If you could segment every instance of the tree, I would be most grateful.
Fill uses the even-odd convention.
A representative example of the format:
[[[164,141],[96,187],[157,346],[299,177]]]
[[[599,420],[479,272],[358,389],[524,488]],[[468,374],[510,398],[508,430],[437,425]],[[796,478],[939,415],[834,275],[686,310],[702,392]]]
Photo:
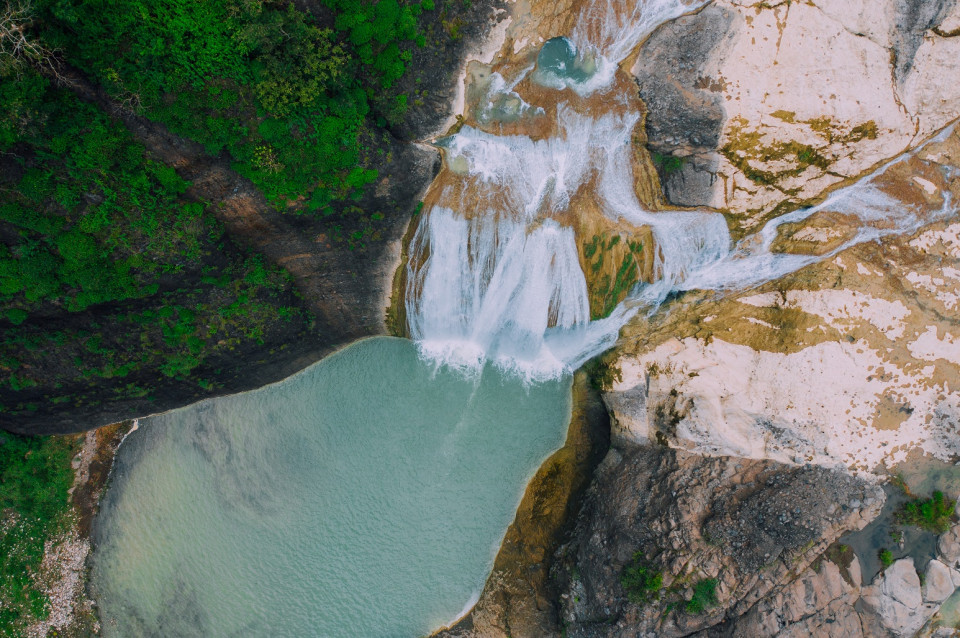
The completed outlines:
[[[33,6],[29,0],[6,0],[0,13],[0,77],[14,76],[19,79],[25,66],[33,66],[47,70],[56,71],[53,59],[53,51],[31,35],[30,30],[34,15]]]

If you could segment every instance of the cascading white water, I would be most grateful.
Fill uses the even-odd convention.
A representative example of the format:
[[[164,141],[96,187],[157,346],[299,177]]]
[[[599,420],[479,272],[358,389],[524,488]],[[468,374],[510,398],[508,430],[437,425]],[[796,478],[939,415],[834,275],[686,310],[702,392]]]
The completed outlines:
[[[549,43],[544,50],[558,64],[554,68],[538,69],[538,83],[558,89],[570,88],[583,97],[610,88],[618,64],[628,56],[646,37],[662,24],[706,5],[710,0],[637,0],[630,6],[617,0],[598,0],[585,5],[569,40],[564,40],[565,50],[559,46],[559,42]]]
[[[640,310],[653,311],[672,291],[693,289],[736,290],[758,285],[835,254],[853,244],[911,230],[933,219],[889,196],[877,187],[877,178],[903,156],[854,185],[837,191],[820,205],[784,215],[733,246],[724,216],[710,211],[648,211],[641,205],[635,192],[631,143],[640,114],[624,108],[627,100],[604,98],[612,106],[602,115],[582,113],[571,103],[556,106],[556,135],[538,141],[522,135],[497,135],[468,126],[442,142],[447,170],[460,178],[463,188],[443,187],[437,204],[424,211],[410,246],[405,300],[410,333],[425,354],[444,364],[479,369],[488,358],[531,379],[550,377],[576,367],[614,343],[620,328]],[[583,97],[611,85],[617,65],[659,24],[704,5],[706,0],[640,0],[627,12],[612,0],[600,0],[600,5],[588,6],[570,39],[545,42],[532,77],[538,84],[560,90],[569,87]],[[606,217],[650,228],[653,235],[653,283],[639,285],[607,318],[591,322],[587,282],[580,268],[575,235],[569,224],[571,201],[584,187]],[[781,224],[800,221],[820,211],[832,211],[859,219],[858,233],[825,256],[772,253],[771,248]],[[506,116],[544,116],[544,109],[526,104],[514,90],[519,82],[494,74],[485,94],[480,119],[493,119],[505,99],[518,106]],[[940,215],[949,215],[957,209],[948,198]]]

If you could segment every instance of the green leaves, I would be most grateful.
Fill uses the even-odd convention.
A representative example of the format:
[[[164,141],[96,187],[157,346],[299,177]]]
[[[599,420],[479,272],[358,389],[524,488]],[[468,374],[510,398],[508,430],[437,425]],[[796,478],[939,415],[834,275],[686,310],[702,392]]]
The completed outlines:
[[[930,499],[915,499],[904,504],[897,514],[896,519],[898,523],[915,526],[928,531],[939,534],[947,531],[954,520],[954,515],[956,500],[947,498],[942,491],[935,491]]]
[[[629,600],[634,603],[644,605],[660,598],[663,588],[663,573],[656,570],[647,562],[642,552],[636,552],[631,563],[625,567],[620,580]]]
[[[45,27],[43,37],[63,50],[70,61],[93,74],[119,102],[204,145],[212,155],[227,150],[235,160],[234,169],[253,181],[279,209],[320,187],[335,193],[334,200],[348,200],[370,181],[358,181],[352,171],[362,162],[361,138],[371,103],[378,107],[382,121],[399,122],[407,102],[390,91],[406,71],[417,34],[416,17],[422,6],[399,0],[324,0],[333,14],[333,28],[323,28],[310,14],[297,10],[291,2],[254,0],[134,0],[118,3],[107,0],[38,0]],[[87,169],[106,157],[109,140],[92,130],[80,140],[100,154],[79,153],[77,159]],[[4,140],[4,125],[0,114],[0,146]],[[63,201],[70,202],[72,193],[65,191]]]
[[[74,478],[70,462],[78,447],[76,440],[63,437],[26,437],[0,431],[0,512],[14,512],[16,516],[0,530],[0,628],[15,628],[28,617],[44,617],[48,609],[48,601],[31,577],[39,567],[43,556],[44,541],[57,533],[62,526],[69,506],[68,491]]]

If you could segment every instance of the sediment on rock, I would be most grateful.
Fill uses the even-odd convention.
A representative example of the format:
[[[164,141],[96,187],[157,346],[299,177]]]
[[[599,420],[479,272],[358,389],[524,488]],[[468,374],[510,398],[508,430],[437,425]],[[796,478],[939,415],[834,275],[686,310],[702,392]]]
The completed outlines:
[[[549,575],[554,553],[570,530],[595,467],[606,452],[609,441],[609,420],[597,393],[590,385],[585,374],[581,372],[575,376],[573,392],[573,411],[565,445],[545,461],[527,487],[514,521],[507,531],[490,576],[477,603],[469,613],[448,629],[438,632],[435,636],[445,638],[475,638],[542,637],[559,635],[558,592]]]

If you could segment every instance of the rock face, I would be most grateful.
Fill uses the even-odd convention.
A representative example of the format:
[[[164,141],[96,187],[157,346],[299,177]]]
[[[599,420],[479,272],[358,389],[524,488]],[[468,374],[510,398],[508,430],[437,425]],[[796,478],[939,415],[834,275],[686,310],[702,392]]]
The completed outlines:
[[[954,316],[960,302],[960,224],[949,220],[930,224],[914,234],[856,246],[757,289],[719,299],[696,293],[678,300],[647,321],[626,327],[619,351],[620,379],[604,397],[615,419],[615,436],[634,441],[657,440],[702,453],[773,459],[791,463],[814,463],[866,473],[903,461],[912,448],[947,460],[960,451],[960,330]],[[960,138],[954,133],[883,174],[884,187],[904,198],[904,207],[940,209],[957,196],[960,181],[932,181],[931,166],[960,166]],[[823,254],[835,240],[831,233],[845,233],[842,219],[818,213],[799,226],[779,228],[784,247],[794,253]]]
[[[850,548],[835,542],[847,531],[860,529],[880,513],[885,497],[880,487],[841,471],[727,457],[708,458],[658,446],[627,445],[612,449],[599,468],[571,541],[559,550],[554,575],[561,584],[561,606],[567,637],[698,636],[702,638],[903,637],[936,627],[931,622],[943,602],[960,586],[960,574],[942,552],[924,566],[910,558],[898,560],[867,584],[863,582],[859,560]],[[663,578],[642,599],[632,598],[621,576],[638,562]],[[698,607],[690,602],[702,582],[715,582],[715,599]],[[940,538],[942,548],[960,533],[960,523]]]
[[[771,621],[758,610],[769,604],[789,614],[790,600],[812,596],[817,606],[827,608],[832,601],[842,598],[849,587],[837,566],[815,571],[809,567],[844,531],[861,528],[879,512],[885,498],[880,488],[840,472],[809,466],[802,467],[727,457],[707,458],[658,446],[628,447],[612,450],[599,468],[572,541],[560,550],[563,562],[558,576],[565,585],[561,599],[568,636],[686,636],[752,612],[758,627]],[[638,553],[650,569],[664,573],[658,598],[645,605],[629,601],[620,576]],[[700,611],[687,603],[698,583],[711,580],[716,583],[716,602]],[[808,570],[819,578],[811,593],[782,589]],[[846,566],[843,573],[859,580],[859,569]]]
[[[919,142],[956,118],[960,109],[960,84],[943,80],[960,72],[960,37],[950,29],[960,17],[960,6],[953,0],[813,0],[809,2],[718,0],[699,12],[664,25],[645,42],[633,68],[643,100],[652,108],[647,121],[650,148],[659,153],[683,159],[681,166],[663,174],[666,195],[674,204],[711,206],[728,212],[737,228],[751,229],[782,207],[810,201],[831,186],[860,175]]]

